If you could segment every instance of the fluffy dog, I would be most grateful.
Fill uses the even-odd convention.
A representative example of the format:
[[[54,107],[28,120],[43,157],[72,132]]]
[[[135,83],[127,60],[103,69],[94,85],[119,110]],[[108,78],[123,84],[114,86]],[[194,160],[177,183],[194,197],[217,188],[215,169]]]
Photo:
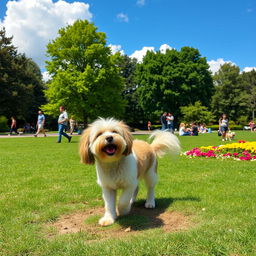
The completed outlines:
[[[235,132],[231,132],[230,129],[226,134],[226,140],[230,140],[229,141],[233,140],[235,136]]]
[[[106,226],[111,225],[119,215],[120,216],[130,213],[131,205],[135,200],[138,192],[138,179],[144,178],[147,189],[147,197],[145,205],[146,208],[155,208],[155,202],[154,188],[157,182],[157,157],[161,157],[168,152],[175,154],[179,153],[180,149],[179,141],[175,135],[165,131],[157,131],[150,136],[155,140],[150,144],[141,140],[133,140],[132,136],[127,125],[120,121],[110,118],[106,119],[100,118],[95,121],[84,131],[80,141],[80,153],[81,161],[86,164],[92,164],[96,163],[97,179],[98,184],[102,187],[103,197],[105,204],[105,214],[99,221],[99,225]],[[118,188],[123,190],[118,203],[116,211],[116,192]]]

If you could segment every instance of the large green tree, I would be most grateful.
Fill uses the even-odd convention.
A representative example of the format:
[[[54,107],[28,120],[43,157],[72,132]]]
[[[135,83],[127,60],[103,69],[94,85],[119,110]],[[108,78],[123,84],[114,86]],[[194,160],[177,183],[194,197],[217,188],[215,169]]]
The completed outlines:
[[[209,67],[205,58],[201,56],[198,50],[190,47],[184,47],[179,51],[174,49],[165,51],[166,53],[148,51],[144,58],[142,63],[138,65],[136,78],[138,85],[137,93],[140,105],[147,116],[152,119],[156,118],[161,112],[166,111],[174,113],[175,116],[180,115],[180,107],[195,103],[197,101],[201,101],[204,106],[209,106],[211,97],[213,92],[213,85],[211,75],[208,69]]]
[[[248,94],[245,83],[242,82],[242,80],[239,67],[236,66],[230,63],[226,63],[221,66],[220,70],[213,76],[215,88],[215,93],[212,98],[212,110],[215,115],[219,117],[222,113],[226,113],[233,121],[237,121],[239,117],[243,116],[248,115],[250,109],[248,99]]]
[[[33,120],[40,105],[45,102],[43,92],[43,85],[41,72],[38,66],[30,59],[23,54],[18,53],[16,48],[12,45],[12,37],[7,37],[4,28],[0,32],[0,115],[3,115],[7,117],[14,116],[29,121]]]
[[[86,20],[78,20],[73,24],[59,30],[58,37],[47,45],[47,53],[50,58],[46,67],[52,77],[51,81],[47,84],[48,88],[45,92],[49,102],[43,107],[46,112],[50,114],[56,114],[60,105],[64,105],[68,109],[69,113],[74,115],[78,120],[86,122],[99,116],[105,117],[110,116],[120,117],[123,113],[124,103],[121,96],[121,92],[123,88],[123,80],[119,73],[119,69],[116,64],[116,58],[112,56],[110,48],[106,46],[106,37],[105,33],[97,32],[97,28]]]
[[[124,88],[122,94],[122,96],[126,103],[124,114],[124,119],[129,125],[134,126],[138,126],[139,124],[144,118],[143,112],[141,108],[138,103],[138,98],[136,94],[137,86],[135,73],[136,71],[137,60],[126,55],[121,55],[120,53],[116,53],[117,64],[119,68],[120,72],[120,75],[123,77],[124,81]]]
[[[243,72],[241,76],[242,78],[242,82],[246,91],[248,94],[248,99],[247,103],[250,110],[251,111],[250,118],[255,119],[256,103],[256,70],[253,69],[252,71],[248,72]]]

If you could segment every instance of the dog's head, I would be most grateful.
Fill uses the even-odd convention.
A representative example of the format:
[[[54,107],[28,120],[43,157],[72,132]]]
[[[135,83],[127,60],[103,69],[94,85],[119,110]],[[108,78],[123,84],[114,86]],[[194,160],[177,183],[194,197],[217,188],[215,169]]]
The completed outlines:
[[[124,155],[130,155],[132,148],[132,137],[129,130],[128,126],[121,121],[116,120],[112,118],[105,119],[100,118],[95,121],[84,131],[80,141],[80,152],[81,162],[88,164],[92,164],[95,162],[95,158],[102,162],[112,162],[117,161]]]

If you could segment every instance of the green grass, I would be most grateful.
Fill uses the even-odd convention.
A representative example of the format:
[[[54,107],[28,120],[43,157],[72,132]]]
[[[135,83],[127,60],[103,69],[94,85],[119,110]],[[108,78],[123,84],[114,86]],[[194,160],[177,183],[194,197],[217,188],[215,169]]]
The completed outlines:
[[[212,159],[192,159],[181,157],[174,161],[167,156],[159,160],[159,182],[156,189],[157,204],[159,208],[164,207],[166,211],[177,211],[189,216],[192,224],[187,231],[168,233],[162,232],[159,228],[148,230],[139,230],[142,235],[119,238],[107,239],[90,242],[91,236],[85,232],[70,235],[60,235],[48,240],[46,234],[45,223],[56,220],[60,215],[102,206],[101,190],[96,183],[95,167],[80,164],[78,153],[78,137],[74,137],[70,145],[64,138],[61,144],[55,144],[56,138],[49,137],[45,138],[20,138],[0,139],[0,255],[31,255],[35,256],[48,255],[52,256],[67,255],[212,255],[256,255],[256,162],[224,161]],[[198,137],[184,137],[180,138],[183,150],[187,150],[196,146],[221,144],[220,138],[215,134],[205,134]],[[133,216],[120,219],[118,225],[132,224],[139,224],[144,221],[142,215],[137,219]],[[237,132],[236,139],[242,139],[250,141],[256,140],[256,135],[249,132]],[[145,200],[146,191],[142,185],[138,200]],[[99,220],[98,216],[89,218],[88,223],[93,223]],[[137,136],[143,140],[147,136]]]

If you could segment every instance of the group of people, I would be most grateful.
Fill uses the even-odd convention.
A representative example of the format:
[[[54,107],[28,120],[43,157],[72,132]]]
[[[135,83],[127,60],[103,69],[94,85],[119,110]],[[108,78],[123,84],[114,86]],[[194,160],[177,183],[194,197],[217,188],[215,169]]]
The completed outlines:
[[[58,120],[58,138],[57,143],[61,143],[62,137],[63,136],[67,138],[69,143],[71,141],[73,132],[74,132],[76,126],[76,122],[73,117],[73,115],[69,120],[68,115],[66,111],[64,106],[60,106],[59,110],[60,114]],[[41,110],[39,110],[38,112],[37,125],[36,123],[37,130],[35,134],[34,133],[34,137],[36,137],[42,132],[45,138],[47,136],[44,128],[46,119],[45,116]],[[9,135],[12,135],[13,131],[17,134],[19,134],[17,130],[17,123],[16,119],[13,117],[10,119],[12,120],[11,127]],[[66,132],[68,129],[68,121],[70,125],[70,134],[69,136]]]
[[[161,130],[168,130],[173,133],[174,133],[174,117],[172,113],[169,113],[165,112],[161,115],[160,120],[162,126]]]

